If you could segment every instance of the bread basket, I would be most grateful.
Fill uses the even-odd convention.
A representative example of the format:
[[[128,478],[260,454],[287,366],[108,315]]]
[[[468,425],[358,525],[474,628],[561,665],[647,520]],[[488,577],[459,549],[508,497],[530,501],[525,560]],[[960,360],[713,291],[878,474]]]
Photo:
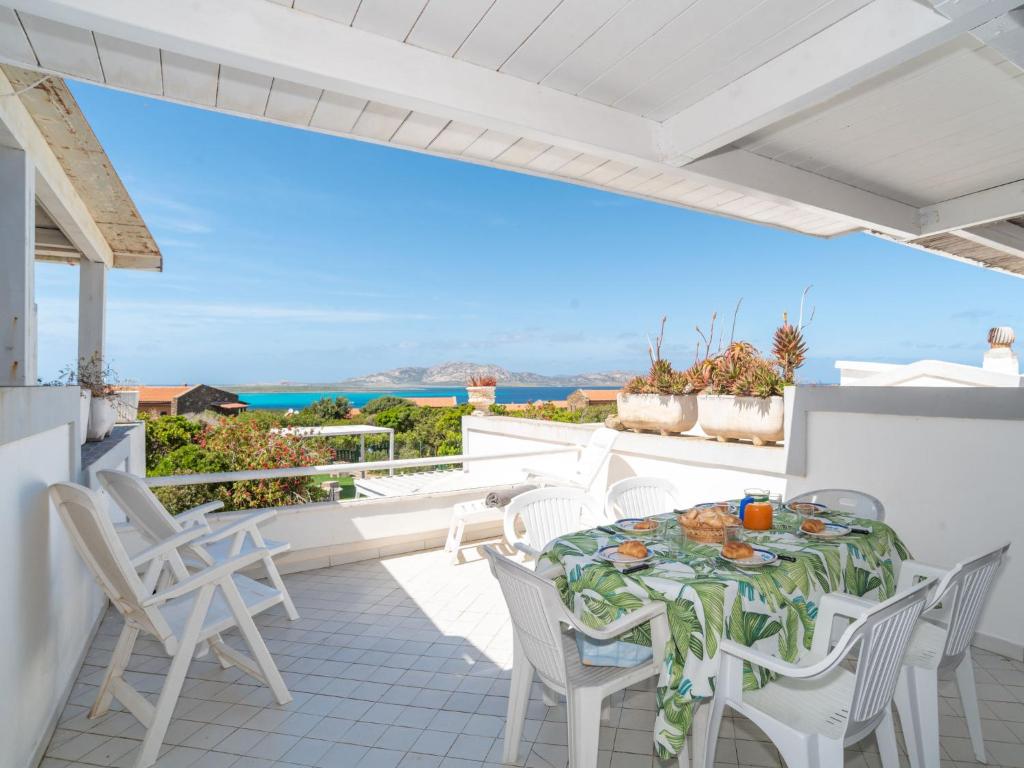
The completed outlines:
[[[723,543],[725,528],[742,525],[740,519],[730,513],[727,504],[713,507],[694,508],[678,516],[678,523],[683,529],[688,539],[703,543]]]

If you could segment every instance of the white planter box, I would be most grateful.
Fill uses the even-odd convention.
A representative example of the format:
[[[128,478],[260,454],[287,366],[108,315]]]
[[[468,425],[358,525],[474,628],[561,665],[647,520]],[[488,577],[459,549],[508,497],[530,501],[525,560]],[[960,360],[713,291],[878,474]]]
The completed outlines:
[[[79,415],[80,443],[84,445],[87,440],[88,427],[90,419],[91,404],[92,394],[90,390],[84,389],[80,389],[80,413]]]
[[[121,390],[114,401],[114,405],[116,412],[116,419],[117,423],[125,423],[138,421],[139,390]]]
[[[750,439],[756,446],[781,441],[784,436],[784,399],[780,396],[765,398],[702,394],[697,397],[700,426],[705,433],[722,441],[733,439]]]
[[[684,432],[692,429],[697,422],[698,416],[697,395],[628,394],[620,392],[617,396],[618,417],[623,426],[634,431],[654,431],[664,435]]]
[[[474,410],[473,415],[483,416],[488,414],[490,405],[494,404],[496,387],[490,386],[478,386],[480,387],[467,386],[468,402],[474,406]]]
[[[111,432],[116,420],[116,412],[113,399],[102,397],[93,397],[90,406],[90,415],[87,436],[88,441],[100,441],[106,438]]]

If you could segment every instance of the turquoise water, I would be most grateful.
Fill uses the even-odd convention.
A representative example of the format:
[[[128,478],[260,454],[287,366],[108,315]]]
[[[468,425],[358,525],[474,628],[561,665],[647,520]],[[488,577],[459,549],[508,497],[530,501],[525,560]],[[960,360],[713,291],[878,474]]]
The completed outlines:
[[[455,388],[428,388],[385,390],[371,392],[363,391],[277,392],[243,393],[239,395],[240,399],[249,404],[251,409],[285,410],[290,408],[299,410],[322,398],[343,396],[347,398],[354,407],[361,407],[371,400],[381,396],[390,395],[401,397],[445,397],[455,395],[458,403],[465,403],[467,399],[466,389],[462,387]],[[514,403],[533,402],[537,400],[563,400],[579,387],[498,387],[496,391],[496,403]],[[617,389],[617,387],[590,387],[596,389]]]

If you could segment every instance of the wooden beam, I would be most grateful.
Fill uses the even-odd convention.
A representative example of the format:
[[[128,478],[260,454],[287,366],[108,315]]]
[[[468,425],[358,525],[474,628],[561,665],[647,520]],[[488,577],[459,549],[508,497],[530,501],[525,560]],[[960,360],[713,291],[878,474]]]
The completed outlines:
[[[807,208],[848,217],[866,228],[882,231],[892,236],[903,238],[916,236],[918,228],[918,210],[913,207],[873,193],[739,149],[720,151],[687,165],[684,170],[707,176],[708,180],[717,179],[760,195],[774,197],[778,202],[797,203]]]
[[[1024,179],[973,193],[921,208],[919,212],[920,228],[921,235],[935,234],[963,229],[970,229],[982,224],[999,221],[1024,215]]]
[[[1002,221],[954,231],[958,236],[1017,257],[1024,259],[1024,228],[1008,222]]]
[[[0,306],[0,386],[31,386],[36,384],[36,358],[37,352],[34,297],[35,171],[27,153],[19,149],[0,146],[0,227]]]
[[[680,166],[747,135],[815,105],[945,43],[1000,16],[1020,4],[1020,0],[981,0],[970,10],[952,21],[920,0],[876,0],[662,123],[666,162]]]
[[[27,10],[36,15],[144,45],[259,74],[429,114],[585,152],[596,152],[611,159],[659,161],[658,123],[603,105],[494,71],[269,2],[246,0],[193,0],[187,3],[168,3],[163,0],[35,0]]]
[[[114,260],[109,245],[99,230],[91,214],[33,119],[18,97],[12,85],[4,73],[0,72],[0,143],[20,148],[28,154],[36,170],[36,194],[38,201],[72,244],[88,259],[110,265]]]

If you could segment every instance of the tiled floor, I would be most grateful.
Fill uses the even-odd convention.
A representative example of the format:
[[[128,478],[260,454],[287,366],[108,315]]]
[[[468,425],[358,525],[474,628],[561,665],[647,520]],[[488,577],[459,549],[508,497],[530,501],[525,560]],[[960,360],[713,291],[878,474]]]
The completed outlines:
[[[511,655],[511,630],[500,593],[483,562],[467,551],[471,561],[454,567],[437,551],[293,574],[285,579],[303,617],[292,624],[278,607],[257,620],[295,699],[285,707],[274,706],[268,690],[235,669],[223,670],[209,658],[194,660],[159,763],[163,768],[274,766],[318,766],[334,768],[468,768],[499,764]],[[132,766],[142,727],[127,712],[115,711],[93,722],[86,717],[122,623],[111,611],[96,638],[42,765],[49,768],[77,765]],[[979,651],[975,658],[990,765],[1024,767],[1024,664]],[[651,688],[626,691],[612,700],[611,720],[601,728],[601,768],[661,768],[651,752],[654,699]],[[546,707],[535,689],[518,764],[546,768],[567,765],[565,706]],[[778,753],[748,720],[726,718],[718,752],[720,765],[779,766]],[[945,684],[941,705],[944,766],[975,765],[964,720],[954,685]],[[158,692],[168,662],[152,642],[140,641],[130,664],[131,683],[141,691]],[[846,766],[878,766],[874,740],[848,752]]]

